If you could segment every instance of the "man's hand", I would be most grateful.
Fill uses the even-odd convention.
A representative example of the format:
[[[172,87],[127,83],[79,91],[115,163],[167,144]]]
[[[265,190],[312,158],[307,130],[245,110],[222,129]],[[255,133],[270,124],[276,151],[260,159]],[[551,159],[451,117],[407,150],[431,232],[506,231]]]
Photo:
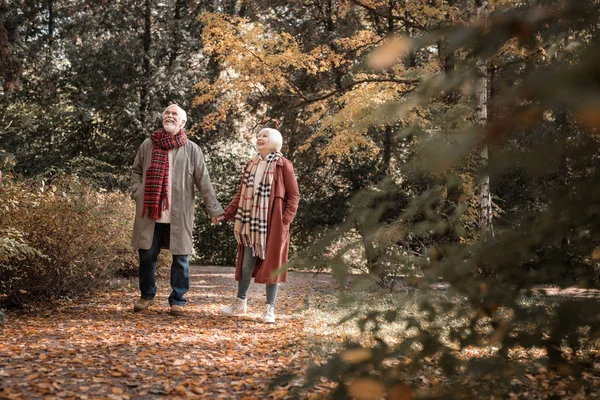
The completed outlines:
[[[211,223],[213,224],[217,224],[224,220],[225,219],[224,214],[220,214],[222,215],[216,216],[211,217]]]

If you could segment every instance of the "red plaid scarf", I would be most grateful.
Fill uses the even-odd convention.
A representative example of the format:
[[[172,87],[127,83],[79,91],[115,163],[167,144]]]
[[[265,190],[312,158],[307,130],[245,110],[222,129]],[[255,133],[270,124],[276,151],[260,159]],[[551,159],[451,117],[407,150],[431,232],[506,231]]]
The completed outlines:
[[[168,133],[161,127],[150,136],[153,143],[150,166],[146,172],[146,178],[144,196],[144,203],[142,211],[142,216],[147,216],[155,220],[161,219],[162,211],[169,209],[168,195],[169,173],[169,169],[168,150],[181,147],[187,143],[187,137],[183,129],[173,135]]]

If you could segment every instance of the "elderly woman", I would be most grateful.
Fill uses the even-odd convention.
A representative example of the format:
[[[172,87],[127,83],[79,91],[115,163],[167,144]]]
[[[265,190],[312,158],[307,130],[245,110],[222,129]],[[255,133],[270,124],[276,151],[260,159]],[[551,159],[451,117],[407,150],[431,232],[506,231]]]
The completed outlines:
[[[225,217],[227,221],[235,219],[234,232],[238,245],[238,250],[235,277],[238,282],[237,296],[231,306],[222,308],[222,314],[228,316],[238,316],[246,313],[247,298],[252,276],[256,283],[266,284],[266,307],[261,319],[266,323],[275,323],[274,307],[279,283],[287,281],[287,272],[278,270],[287,263],[290,236],[289,227],[296,214],[300,196],[292,163],[281,155],[282,139],[281,133],[275,129],[265,128],[259,132],[256,143],[258,152],[244,167],[238,192],[225,211]]]

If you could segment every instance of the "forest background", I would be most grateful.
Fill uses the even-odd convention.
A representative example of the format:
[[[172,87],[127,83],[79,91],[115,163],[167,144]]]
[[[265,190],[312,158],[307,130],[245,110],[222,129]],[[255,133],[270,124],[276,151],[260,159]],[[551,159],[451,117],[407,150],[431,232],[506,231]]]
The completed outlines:
[[[135,251],[128,248],[133,210],[127,195],[130,166],[140,143],[160,124],[161,111],[173,102],[188,111],[188,135],[202,147],[219,200],[226,205],[236,191],[242,163],[253,153],[252,139],[261,126],[277,127],[284,136],[283,154],[293,162],[301,190],[300,209],[291,229],[292,266],[331,271],[342,283],[355,272],[368,273],[375,285],[390,290],[427,281],[446,282],[470,303],[468,326],[456,327],[455,338],[463,346],[491,338],[495,343],[545,346],[550,362],[560,366],[569,360],[562,345],[567,341],[572,352],[597,337],[599,321],[594,308],[568,302],[555,309],[531,311],[515,299],[539,283],[594,288],[600,276],[598,240],[598,130],[600,123],[598,29],[599,1],[469,0],[326,0],[303,1],[69,0],[16,1],[0,1],[0,59],[3,86],[0,99],[0,300],[7,306],[75,294],[117,274],[132,276],[136,269]],[[195,231],[196,261],[203,264],[233,265],[236,246],[229,229],[212,225],[199,202]],[[460,367],[450,348],[439,341],[439,330],[412,320],[419,333],[403,345],[416,345],[416,360],[435,354],[442,357],[449,373]],[[366,365],[383,365],[388,347],[376,357],[370,352],[342,373],[373,375]],[[362,316],[362,328],[400,318],[395,309]],[[532,321],[534,328],[522,330],[517,321]],[[425,302],[422,309],[434,315],[436,308]],[[485,334],[473,328],[483,323]],[[506,361],[508,351],[497,354]]]

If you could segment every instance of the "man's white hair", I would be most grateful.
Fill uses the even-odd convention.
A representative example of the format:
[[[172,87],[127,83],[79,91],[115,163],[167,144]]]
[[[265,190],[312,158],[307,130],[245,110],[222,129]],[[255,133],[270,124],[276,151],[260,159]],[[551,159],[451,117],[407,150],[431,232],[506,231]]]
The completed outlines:
[[[187,121],[187,113],[181,107],[176,104],[171,104],[163,111],[163,115],[165,113],[167,109],[171,107],[175,107],[178,109],[178,113],[181,120],[183,121]]]
[[[270,147],[274,150],[279,151],[280,151],[282,147],[283,139],[281,134],[278,130],[271,128],[264,128],[258,133],[267,132]]]

